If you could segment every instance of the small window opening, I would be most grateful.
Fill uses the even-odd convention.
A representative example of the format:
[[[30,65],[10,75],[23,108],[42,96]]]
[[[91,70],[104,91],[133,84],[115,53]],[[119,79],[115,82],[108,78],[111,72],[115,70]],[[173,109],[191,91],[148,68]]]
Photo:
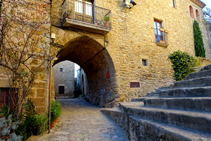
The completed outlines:
[[[59,94],[64,94],[64,86],[59,86]]]
[[[60,72],[63,72],[63,68],[60,68]]]
[[[144,66],[148,66],[148,61],[146,59],[142,59],[142,65]]]

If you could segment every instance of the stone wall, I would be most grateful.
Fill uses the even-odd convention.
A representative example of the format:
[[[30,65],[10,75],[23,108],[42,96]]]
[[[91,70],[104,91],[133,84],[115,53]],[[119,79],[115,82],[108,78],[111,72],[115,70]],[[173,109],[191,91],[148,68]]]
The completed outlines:
[[[74,29],[62,29],[58,27],[52,26],[51,32],[56,34],[55,42],[66,47],[65,51],[70,52],[69,57],[70,61],[77,62],[82,66],[87,75],[89,88],[89,99],[94,104],[106,107],[112,107],[123,101],[130,101],[131,98],[144,96],[146,93],[150,92],[159,87],[168,85],[173,83],[173,71],[170,63],[167,59],[168,55],[174,51],[180,50],[194,55],[193,22],[194,19],[190,16],[189,9],[189,5],[192,5],[194,12],[197,8],[202,22],[203,16],[202,8],[190,0],[182,1],[176,1],[177,8],[172,8],[172,0],[156,0],[152,1],[146,0],[134,0],[138,4],[131,9],[125,8],[121,0],[96,0],[95,5],[111,10],[112,15],[111,19],[112,25],[112,29],[106,36],[102,35]],[[48,82],[48,72],[46,72],[36,80],[30,96],[36,104],[38,111],[45,111],[47,106]],[[166,47],[158,46],[155,41],[154,20],[155,19],[162,21],[165,29],[169,31],[168,36],[168,46]],[[58,0],[52,2],[52,10],[51,15],[52,21],[59,23],[61,16],[61,5],[64,0]],[[200,26],[203,35],[207,59],[210,59],[210,51],[208,45],[208,40],[206,26],[200,21]],[[130,82],[140,82],[140,87],[132,88],[130,86]],[[88,63],[85,63],[98,52],[99,54],[97,57]],[[148,60],[148,66],[144,66],[142,62],[144,60]],[[38,36],[44,36],[44,32],[41,31],[37,32]],[[52,99],[54,96],[54,88],[52,82]],[[0,75],[1,78],[0,82],[6,78],[2,75]],[[45,27],[50,29],[50,25],[46,23]],[[106,73],[109,72],[110,76],[106,79]],[[46,16],[50,16],[50,12],[46,11]],[[60,59],[57,63],[64,60]],[[61,54],[65,54],[64,50]]]
[[[205,24],[207,32],[208,40],[208,47],[210,51],[211,49],[211,23],[206,22]],[[211,57],[210,55],[209,58]]]
[[[59,97],[63,96],[74,97],[74,94],[73,94],[75,86],[74,69],[74,63],[69,61],[64,61],[59,63],[53,67],[54,75],[54,83],[55,97]],[[59,86],[64,86],[64,94],[59,94]],[[60,70],[61,68],[62,70],[62,71]]]
[[[47,60],[49,54],[50,34],[50,2],[47,0],[42,0],[38,1],[34,0],[9,0],[5,1],[4,0],[2,5],[6,13],[10,16],[14,23],[8,34],[7,38],[12,42],[11,46],[13,49],[19,47],[18,51],[12,53],[17,54],[21,51],[25,52],[21,61],[25,61],[26,66],[24,70],[29,71],[29,75],[31,75],[30,69],[37,74],[31,90],[27,96],[27,98],[30,98],[33,102],[38,113],[43,113],[47,111],[48,95],[48,76],[49,72],[47,66],[48,61]],[[8,79],[10,76],[8,75],[9,71],[2,67],[0,67],[0,88],[7,88],[11,87],[11,82],[10,85]],[[4,16],[2,12],[1,19],[4,24]],[[22,93],[22,87],[18,87],[20,91],[20,96]],[[54,92],[52,92],[52,99],[54,96]],[[52,90],[54,89],[52,86]],[[9,37],[12,36],[12,38]]]
[[[144,0],[136,0],[137,5],[131,9],[125,8],[121,0],[98,0],[94,3],[98,6],[106,8],[111,10],[112,14],[111,23],[112,21],[112,29],[105,37],[108,42],[109,42],[106,48],[111,57],[114,64],[116,75],[116,83],[117,85],[116,90],[119,96],[115,100],[119,102],[122,101],[129,101],[133,97],[141,97],[159,87],[168,85],[173,83],[173,71],[171,67],[171,63],[167,60],[168,55],[174,51],[181,50],[189,53],[194,56],[195,52],[194,50],[193,27],[193,23],[194,19],[190,16],[189,9],[189,5],[192,5],[194,10],[198,9],[200,14],[200,19],[203,19],[203,15],[202,8],[189,0],[185,1],[177,1],[176,8],[172,7],[172,0],[158,0],[152,1]],[[68,31],[52,27],[53,31],[58,35],[57,41],[61,44],[65,45],[70,40],[84,34],[94,39],[103,45],[103,36],[101,36],[96,34],[83,32],[77,33],[73,31]],[[156,45],[155,41],[154,20],[155,18],[163,22],[164,28],[168,30],[168,47],[164,47]],[[200,21],[200,27],[202,31],[207,56],[209,59],[209,52],[207,34],[204,24]],[[53,9],[52,20],[59,16],[59,8],[62,2],[63,1],[53,2]],[[140,88],[130,88],[130,82],[140,82]],[[148,67],[142,65],[142,59],[147,60],[148,62]],[[102,38],[102,41],[98,38]]]

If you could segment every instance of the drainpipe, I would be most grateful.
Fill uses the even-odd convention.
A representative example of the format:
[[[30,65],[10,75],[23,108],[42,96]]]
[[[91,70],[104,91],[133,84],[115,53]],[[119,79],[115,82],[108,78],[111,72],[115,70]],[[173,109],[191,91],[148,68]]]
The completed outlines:
[[[49,126],[48,133],[50,133],[51,117],[51,70],[52,64],[51,66],[52,57],[50,57],[50,68],[49,72],[50,70],[49,75],[49,105],[48,103],[49,107],[49,110],[48,108],[49,114],[48,113],[49,116]]]
[[[49,72],[50,70],[49,75],[49,101],[48,99],[49,105],[48,103],[49,108],[48,106],[49,110],[48,108],[49,122],[48,133],[50,133],[51,118],[51,70],[52,64],[51,66],[52,57],[50,57],[50,68]],[[50,0],[50,23],[52,24],[51,18],[52,6],[52,0]],[[50,37],[51,39],[51,34],[52,30],[51,32],[51,26],[50,29]],[[50,54],[50,49],[49,51],[49,56]],[[51,47],[50,48],[51,50]]]

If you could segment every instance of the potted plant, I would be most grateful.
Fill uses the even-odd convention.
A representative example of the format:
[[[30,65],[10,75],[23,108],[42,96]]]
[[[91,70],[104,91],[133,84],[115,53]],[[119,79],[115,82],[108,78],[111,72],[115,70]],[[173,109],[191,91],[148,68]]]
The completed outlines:
[[[166,42],[162,40],[158,41],[162,44],[165,44]]]
[[[58,117],[60,116],[61,112],[61,106],[59,102],[57,101],[53,101],[51,105],[51,121],[52,125],[51,123],[51,129],[55,123],[58,122]]]
[[[165,27],[161,27],[158,29],[162,32],[166,31],[164,29],[164,28]]]
[[[68,18],[72,19],[72,9],[69,13],[68,11],[68,16],[67,14]]]
[[[107,27],[109,27],[109,24],[107,23],[110,19],[109,15],[108,17],[107,15],[104,19],[106,22],[104,25]]]

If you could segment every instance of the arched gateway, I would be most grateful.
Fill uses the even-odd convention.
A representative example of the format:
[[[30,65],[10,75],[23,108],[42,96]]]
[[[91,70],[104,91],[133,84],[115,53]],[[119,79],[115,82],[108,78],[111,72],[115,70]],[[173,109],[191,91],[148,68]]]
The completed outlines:
[[[54,65],[62,61],[68,60],[76,63],[82,67],[86,74],[88,79],[88,93],[85,97],[93,104],[98,105],[101,107],[111,107],[115,106],[118,102],[114,99],[119,96],[114,92],[113,88],[117,87],[116,86],[116,81],[115,70],[114,65],[112,59],[109,54],[105,47],[104,47],[99,43],[93,39],[87,36],[80,36],[76,38],[71,40],[65,44],[63,51],[61,51],[58,55],[58,60],[54,61]]]

